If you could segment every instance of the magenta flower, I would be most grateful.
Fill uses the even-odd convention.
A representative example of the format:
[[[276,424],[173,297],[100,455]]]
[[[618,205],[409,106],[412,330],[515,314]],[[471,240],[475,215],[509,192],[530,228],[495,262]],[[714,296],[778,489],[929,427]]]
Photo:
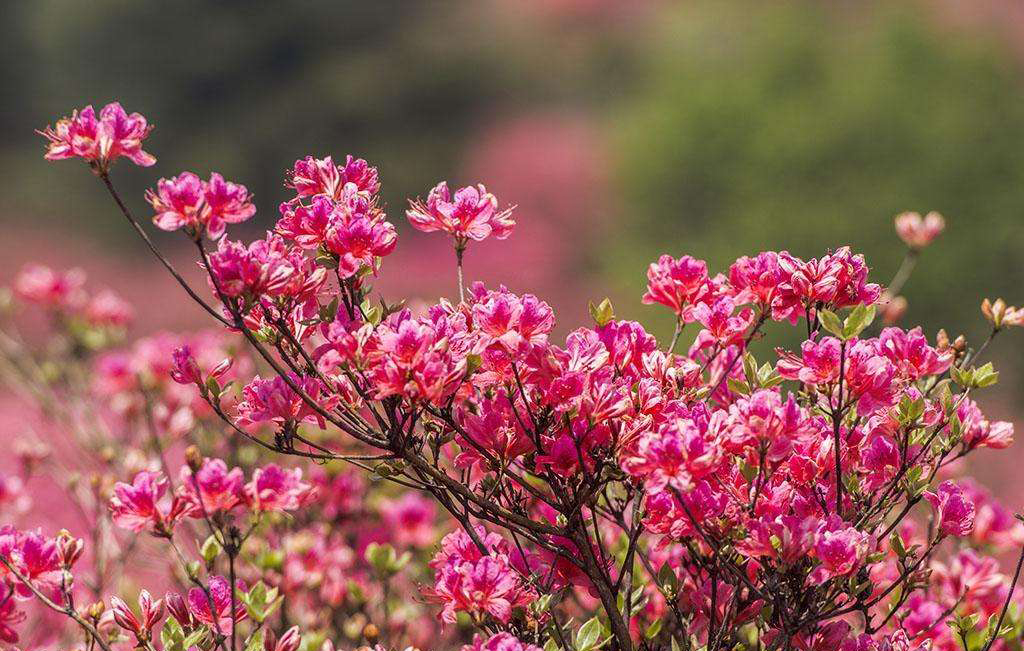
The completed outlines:
[[[408,492],[396,499],[385,501],[380,508],[383,521],[387,525],[390,538],[399,546],[408,546],[426,547],[436,542],[437,536],[435,528],[436,508],[433,502],[414,492]]]
[[[145,117],[138,113],[127,114],[118,101],[105,105],[97,118],[92,105],[73,112],[72,117],[59,120],[54,127],[48,127],[39,132],[49,141],[45,158],[52,161],[80,157],[104,172],[114,160],[123,156],[137,165],[148,167],[156,163],[155,157],[142,150],[142,142],[152,130]]]
[[[247,247],[240,242],[221,239],[217,251],[209,255],[210,284],[215,293],[219,292],[230,298],[241,297],[253,302],[262,298],[287,297],[302,302],[312,299],[326,278],[326,269],[316,266],[296,248],[288,244],[280,235],[269,232],[265,238],[254,242]],[[267,304],[273,306],[274,300],[266,300]]]
[[[870,548],[870,536],[866,533],[851,527],[842,529],[823,531],[819,536],[815,548],[815,554],[821,564],[814,574],[814,580],[819,583],[831,578],[839,576],[846,576],[856,571],[863,562]]]
[[[176,496],[170,500],[163,499],[167,489],[167,479],[157,472],[141,471],[134,478],[132,484],[118,482],[114,487],[114,494],[109,503],[114,523],[121,527],[137,532],[149,528],[156,535],[168,535],[180,518],[184,515],[188,508],[187,504]]]
[[[651,263],[647,272],[647,290],[642,299],[643,304],[660,304],[670,308],[682,321],[689,322],[696,320],[692,313],[692,306],[700,302],[711,300],[717,292],[714,284],[708,275],[706,262],[685,255],[677,260],[668,255],[662,255],[656,263]]]
[[[461,651],[541,651],[541,649],[535,645],[524,643],[510,633],[506,632],[502,632],[496,634],[485,640],[478,635],[474,636],[473,643],[462,647]]]
[[[341,199],[346,184],[353,184],[357,191],[373,196],[380,190],[377,168],[371,166],[364,160],[347,155],[345,165],[336,165],[331,156],[319,160],[311,156],[295,161],[287,185],[295,189],[297,195],[296,199],[323,195],[337,200]]]
[[[7,598],[0,601],[0,641],[13,645],[19,642],[20,637],[15,627],[25,621],[27,617],[26,613],[17,609],[17,602],[13,599]]]
[[[275,464],[271,464],[254,470],[250,482],[245,485],[244,489],[247,502],[254,511],[288,511],[297,509],[307,500],[311,498],[314,492],[311,484],[302,481],[302,470],[298,468],[287,470]]]
[[[929,244],[945,230],[945,221],[941,214],[933,211],[923,217],[917,212],[905,212],[896,216],[895,225],[897,234],[911,249],[920,250]]]
[[[204,233],[211,239],[217,240],[225,233],[226,225],[244,222],[255,214],[256,209],[245,186],[227,181],[217,172],[212,173],[209,181],[203,181],[192,172],[184,172],[176,177],[160,180],[155,191],[147,191],[146,198],[156,212],[153,218],[154,225],[166,231],[173,231],[185,228],[192,237],[199,237]]]
[[[420,399],[438,401],[454,392],[465,373],[467,359],[452,348],[463,333],[446,331],[449,324],[446,320],[414,319],[408,310],[403,310],[378,327],[375,339],[367,344],[367,355],[370,366],[370,379],[378,399],[397,394],[411,400]]]
[[[231,607],[231,587],[227,579],[220,576],[211,576],[207,587],[209,595],[202,589],[197,587],[189,590],[187,596],[187,605],[192,616],[199,622],[205,624],[221,635],[229,636],[235,623],[243,620],[248,616],[240,599],[235,599],[235,609],[233,613]],[[242,581],[238,581],[234,589],[245,592],[246,588]]]
[[[926,491],[923,496],[931,505],[935,514],[935,527],[942,535],[965,536],[969,535],[974,527],[975,513],[975,506],[972,500],[964,494],[962,490],[957,484],[947,480],[939,485],[937,492]]]
[[[779,350],[779,360],[777,364],[777,369],[783,378],[799,381],[806,384],[816,385],[837,381],[839,376],[841,342],[834,337],[823,337],[818,341],[808,340],[801,343],[801,356]]]
[[[454,237],[458,246],[464,246],[468,240],[481,241],[492,235],[498,239],[506,239],[516,224],[512,215],[514,206],[499,211],[497,198],[486,190],[485,185],[469,186],[458,189],[452,197],[446,182],[442,181],[430,191],[426,201],[410,201],[410,208],[406,213],[408,219],[415,228],[424,232],[443,231]]]
[[[244,498],[243,485],[243,474],[241,468],[234,468],[229,471],[224,460],[205,458],[197,472],[193,473],[189,467],[183,466],[180,471],[183,493],[192,506],[191,513],[192,517],[201,518],[207,515],[230,510],[242,502]]]
[[[59,593],[63,575],[60,551],[57,540],[44,536],[40,530],[23,532],[14,529],[6,524],[0,531],[0,556],[4,557],[20,575],[38,589],[52,598],[56,598]],[[7,567],[0,567],[0,576],[13,586],[14,596],[22,600],[33,599],[33,593],[28,586],[9,577]]]
[[[457,612],[462,611],[481,616],[489,615],[500,622],[506,623],[510,620],[513,607],[524,604],[529,597],[529,592],[524,589],[517,573],[513,570],[505,556],[485,556],[475,561],[444,565],[438,569],[433,593],[444,603],[440,618],[447,623],[455,623]]]
[[[238,404],[236,421],[243,426],[264,422],[284,423],[289,422],[301,422],[318,423],[322,430],[326,425],[323,417],[315,410],[279,376],[263,379],[257,374],[250,383],[243,388],[242,401]],[[290,372],[288,377],[325,410],[333,408],[338,399],[337,395],[327,390],[319,380],[311,376],[299,376]]]
[[[953,364],[954,352],[950,349],[940,351],[928,345],[927,340],[919,326],[909,331],[904,331],[898,328],[885,328],[878,337],[877,350],[895,365],[901,376],[913,381],[925,376],[942,374]]]

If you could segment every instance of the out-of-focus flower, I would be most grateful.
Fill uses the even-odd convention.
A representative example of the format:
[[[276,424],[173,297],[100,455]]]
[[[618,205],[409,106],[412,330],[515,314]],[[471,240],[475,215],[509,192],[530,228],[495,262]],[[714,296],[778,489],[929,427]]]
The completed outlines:
[[[434,503],[415,492],[407,492],[397,499],[384,502],[381,506],[381,514],[390,536],[397,545],[426,547],[434,543],[437,536],[435,529],[436,509]]]
[[[904,212],[895,217],[895,227],[898,235],[911,249],[919,250],[925,247],[943,232],[945,225],[945,221],[941,214],[933,211],[923,217],[917,212]]]
[[[990,321],[997,330],[1007,326],[1024,326],[1024,307],[1019,308],[1007,305],[1003,298],[997,298],[994,302],[985,297],[981,305],[981,310],[986,319]]]
[[[123,157],[140,166],[152,166],[157,159],[142,149],[142,142],[152,130],[145,117],[138,113],[127,114],[119,102],[113,102],[105,106],[97,116],[91,105],[73,112],[72,117],[59,120],[54,127],[47,127],[39,133],[49,140],[45,157],[48,160],[60,160],[79,157],[98,167],[104,173],[115,159]]]
[[[13,287],[16,295],[23,299],[46,307],[68,309],[79,308],[86,301],[83,289],[85,281],[85,272],[77,268],[62,272],[58,272],[46,266],[37,264],[29,264],[24,267],[15,279]]]
[[[134,317],[134,310],[131,304],[126,301],[113,291],[108,289],[94,295],[85,307],[84,316],[91,325],[99,327],[106,327],[123,328],[129,325]]]

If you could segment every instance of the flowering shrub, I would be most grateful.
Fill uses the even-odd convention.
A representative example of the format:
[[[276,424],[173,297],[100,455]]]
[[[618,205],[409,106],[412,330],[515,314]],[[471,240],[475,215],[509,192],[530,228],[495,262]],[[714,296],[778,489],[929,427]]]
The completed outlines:
[[[926,649],[1018,649],[1024,620],[1016,587],[1022,565],[1005,575],[998,556],[1024,544],[1024,526],[972,480],[952,476],[959,460],[980,448],[1007,448],[1013,425],[986,420],[973,398],[999,375],[982,357],[993,336],[1024,319],[1002,300],[983,304],[991,334],[979,345],[895,326],[899,293],[921,251],[945,226],[938,214],[897,216],[897,232],[908,246],[907,259],[887,289],[870,280],[866,260],[844,246],[807,261],[785,252],[761,252],[714,276],[701,259],[665,255],[650,266],[644,302],[670,308],[678,326],[665,346],[636,322],[617,320],[607,299],[591,306],[594,322],[555,342],[552,307],[533,295],[462,282],[462,261],[474,241],[511,235],[515,215],[480,184],[450,192],[443,182],[409,207],[412,226],[452,237],[459,296],[418,311],[373,295],[370,284],[397,239],[380,203],[378,171],[360,158],[297,160],[287,182],[295,193],[266,237],[249,244],[230,239],[226,229],[256,213],[247,189],[214,173],[207,182],[188,172],[160,182],[148,196],[156,227],[184,231],[208,277],[207,299],[190,287],[155,247],[112,183],[111,166],[121,156],[143,166],[156,162],[141,150],[147,121],[112,104],[99,115],[86,108],[46,132],[49,158],[84,158],[153,253],[223,329],[220,334],[162,335],[123,346],[128,309],[107,293],[88,299],[82,274],[27,268],[15,282],[16,295],[53,316],[52,341],[40,348],[6,330],[4,353],[10,375],[101,465],[90,491],[69,491],[87,514],[91,546],[72,535],[6,527],[0,535],[0,559],[8,595],[0,612],[0,638],[17,642],[29,598],[68,618],[92,648],[271,650],[414,645],[484,650],[777,649],[867,651]],[[141,532],[169,552],[173,567],[163,599],[143,590],[116,597],[134,581],[132,552]],[[776,323],[804,334],[800,347],[758,361],[751,349]]]

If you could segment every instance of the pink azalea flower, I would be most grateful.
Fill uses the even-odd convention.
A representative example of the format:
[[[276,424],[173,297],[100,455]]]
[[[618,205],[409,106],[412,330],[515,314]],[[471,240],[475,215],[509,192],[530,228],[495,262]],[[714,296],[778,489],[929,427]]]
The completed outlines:
[[[965,495],[960,487],[953,482],[946,480],[939,485],[937,492],[926,491],[923,496],[932,506],[935,513],[935,527],[942,535],[965,536],[970,534],[974,527],[975,513],[974,503]]]
[[[462,187],[451,195],[446,182],[442,181],[430,191],[426,201],[410,201],[410,208],[405,214],[415,228],[424,232],[443,231],[454,237],[463,247],[467,240],[481,241],[492,235],[498,239],[506,239],[516,224],[512,214],[514,207],[498,210],[498,199],[482,185]]]
[[[485,556],[474,562],[467,562],[457,565],[446,565],[440,568],[436,579],[434,591],[444,604],[440,619],[446,623],[456,623],[456,612],[463,611],[479,615],[489,615],[501,623],[506,623],[510,620],[513,607],[524,604],[529,595],[522,587],[518,575],[510,566],[506,557]]]
[[[252,217],[256,209],[245,186],[227,181],[217,172],[212,173],[209,181],[203,181],[192,172],[184,172],[178,176],[159,180],[156,191],[147,191],[146,198],[156,212],[152,222],[163,230],[171,232],[185,227],[194,238],[204,233],[214,241],[223,235],[227,224],[241,223]]]
[[[941,214],[933,211],[923,217],[917,212],[905,212],[896,216],[895,225],[898,236],[912,249],[918,250],[924,248],[943,232],[945,228],[945,221]]]
[[[656,263],[651,263],[647,273],[648,282],[647,290],[642,299],[643,304],[661,304],[673,310],[679,317],[687,322],[695,321],[687,307],[709,298],[712,291],[706,263],[686,255],[677,260],[668,255],[662,255]]]
[[[288,511],[296,509],[313,496],[313,487],[302,480],[302,470],[298,468],[287,470],[275,464],[271,464],[254,470],[250,482],[245,485],[244,489],[247,502],[254,511]]]
[[[353,184],[358,191],[372,195],[376,194],[380,188],[377,169],[371,166],[364,160],[347,155],[344,165],[336,165],[331,156],[321,159],[316,159],[311,156],[296,161],[289,178],[288,186],[295,189],[298,198],[323,195],[337,200],[341,199],[343,190],[346,184]]]
[[[197,621],[210,627],[219,634],[229,636],[234,624],[243,620],[248,616],[240,599],[235,599],[235,609],[233,614],[231,608],[231,587],[227,579],[220,576],[211,576],[207,586],[209,595],[202,589],[197,587],[189,590],[187,596],[187,602],[190,613]],[[245,591],[245,585],[239,580],[235,586],[236,590]]]
[[[243,474],[241,468],[234,468],[229,471],[227,465],[223,460],[206,458],[197,472],[193,473],[189,467],[183,466],[180,472],[183,494],[192,506],[191,517],[202,518],[220,512],[228,512],[244,500],[243,483]]]
[[[502,632],[494,635],[489,638],[485,639],[478,635],[474,636],[473,643],[468,645],[463,646],[461,651],[541,651],[541,649],[535,645],[524,643],[510,633],[506,632]]]
[[[397,499],[385,501],[381,506],[381,515],[391,538],[397,545],[426,547],[434,543],[437,537],[435,528],[436,510],[433,502],[414,492],[407,492]]]
[[[849,575],[857,569],[863,561],[870,548],[870,536],[866,533],[851,527],[842,529],[822,531],[815,545],[815,554],[821,564],[815,574],[813,579],[820,583],[830,578]]]
[[[257,374],[250,383],[243,388],[241,401],[237,406],[237,414],[236,421],[241,425],[251,425],[263,422],[273,422],[277,423],[296,422],[317,423],[322,429],[326,427],[325,419],[297,393],[288,384],[282,376],[263,379]],[[337,396],[328,391],[319,380],[311,376],[299,376],[289,371],[288,378],[298,386],[314,401],[326,410],[333,408],[337,402]]]
[[[84,303],[85,299],[83,288],[85,281],[85,273],[80,269],[73,269],[63,272],[57,272],[50,268],[39,264],[29,264],[22,269],[14,281],[13,288],[16,295],[24,300],[39,304],[44,307],[70,309],[76,309]]]
[[[913,381],[925,376],[942,374],[952,365],[954,357],[952,349],[939,351],[929,345],[919,326],[909,331],[904,331],[898,328],[885,328],[879,336],[877,345],[878,351],[892,362],[902,376]]]
[[[123,328],[130,324],[134,317],[134,310],[130,304],[111,290],[103,290],[91,298],[85,307],[84,314],[87,321],[93,326]]]
[[[15,627],[26,620],[27,616],[24,611],[17,610],[17,602],[13,599],[7,598],[0,601],[0,641],[13,645],[19,642],[20,637]]]
[[[114,487],[114,494],[109,504],[114,523],[121,527],[137,532],[149,528],[154,534],[165,535],[169,533],[188,508],[185,502],[177,497],[170,500],[163,499],[167,489],[167,479],[160,474],[147,471],[137,473],[131,484],[119,482]]]
[[[54,127],[48,127],[39,133],[49,140],[45,157],[48,160],[59,160],[80,157],[105,172],[114,160],[123,156],[137,165],[148,167],[156,163],[155,157],[142,150],[142,143],[152,128],[144,117],[138,113],[127,114],[117,101],[104,106],[98,117],[91,105],[73,113],[71,117],[59,120]]]

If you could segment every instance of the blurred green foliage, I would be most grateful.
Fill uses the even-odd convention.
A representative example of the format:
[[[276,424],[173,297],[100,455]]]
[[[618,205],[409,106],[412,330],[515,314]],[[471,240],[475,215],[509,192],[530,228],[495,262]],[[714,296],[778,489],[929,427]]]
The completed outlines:
[[[886,284],[902,259],[903,249],[892,228],[897,212],[937,210],[947,216],[947,232],[926,253],[904,292],[911,302],[906,322],[982,335],[985,327],[977,308],[983,295],[1003,295],[1012,303],[1024,303],[1024,269],[1019,260],[1024,241],[1024,97],[1020,64],[998,41],[970,32],[939,29],[921,4],[808,2],[695,2],[665,13],[655,33],[634,95],[613,118],[620,154],[622,190],[634,255],[615,257],[613,277],[628,278],[634,295],[643,285],[636,268],[662,251],[706,258],[713,269],[723,270],[735,257],[768,249],[787,249],[797,255],[818,257],[825,249],[846,244],[866,254],[875,280]]]

